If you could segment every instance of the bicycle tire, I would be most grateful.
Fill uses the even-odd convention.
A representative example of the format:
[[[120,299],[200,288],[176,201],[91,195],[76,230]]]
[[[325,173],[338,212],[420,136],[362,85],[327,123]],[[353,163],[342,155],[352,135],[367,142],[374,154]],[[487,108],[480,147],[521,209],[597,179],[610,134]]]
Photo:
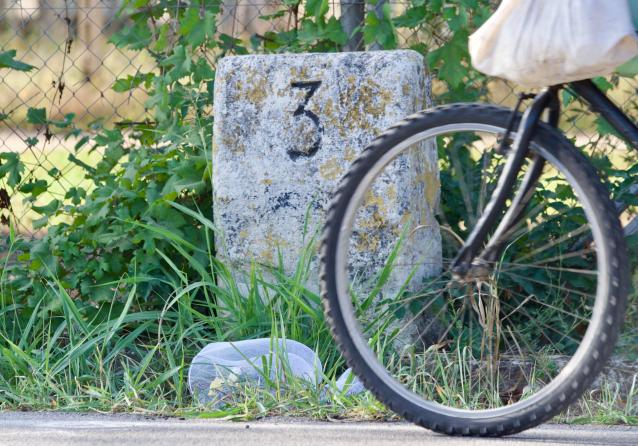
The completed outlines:
[[[320,275],[322,299],[326,317],[336,341],[347,363],[371,393],[390,409],[413,423],[440,433],[469,436],[498,436],[516,433],[547,421],[579,397],[593,381],[611,354],[622,323],[629,285],[628,259],[621,226],[614,213],[614,207],[607,190],[586,158],[557,130],[544,123],[539,124],[532,141],[541,148],[545,159],[553,159],[583,192],[591,212],[590,225],[602,234],[602,244],[598,246],[604,267],[599,274],[595,308],[585,341],[584,353],[567,376],[561,373],[561,385],[532,405],[520,407],[512,406],[510,411],[499,410],[498,414],[477,412],[471,413],[441,411],[408,398],[393,387],[366,355],[354,329],[348,325],[344,311],[348,311],[350,296],[339,295],[337,283],[337,261],[339,240],[346,211],[356,189],[365,176],[391,148],[426,130],[457,123],[480,123],[506,129],[512,111],[502,107],[480,104],[455,104],[438,107],[412,115],[379,136],[360,154],[340,183],[329,208],[323,233],[320,254],[321,268]]]

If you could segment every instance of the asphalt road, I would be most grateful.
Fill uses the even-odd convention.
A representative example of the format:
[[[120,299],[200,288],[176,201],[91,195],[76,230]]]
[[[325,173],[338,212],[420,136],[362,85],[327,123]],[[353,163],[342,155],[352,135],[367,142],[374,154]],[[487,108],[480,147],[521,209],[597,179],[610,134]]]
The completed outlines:
[[[317,422],[310,420],[281,418],[247,422],[229,422],[197,419],[153,418],[125,415],[72,414],[50,413],[0,413],[0,446],[102,445],[115,446],[174,446],[178,445],[199,446],[316,446],[337,445],[360,446],[383,445],[418,446],[459,445],[625,445],[638,446],[638,427],[622,427],[545,425],[514,436],[498,439],[474,439],[451,437],[436,434],[406,423]]]

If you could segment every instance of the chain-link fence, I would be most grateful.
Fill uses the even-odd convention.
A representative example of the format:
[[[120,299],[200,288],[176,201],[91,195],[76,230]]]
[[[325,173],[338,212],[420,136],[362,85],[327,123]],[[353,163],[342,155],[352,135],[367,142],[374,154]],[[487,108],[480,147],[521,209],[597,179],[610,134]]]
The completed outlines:
[[[117,93],[112,87],[115,80],[132,74],[154,70],[153,59],[144,52],[131,52],[119,49],[109,42],[109,37],[127,25],[127,19],[117,13],[122,0],[5,0],[0,5],[0,48],[17,50],[20,60],[35,67],[33,71],[25,72],[4,69],[0,71],[0,111],[4,119],[0,120],[0,152],[17,152],[26,166],[22,179],[23,184],[44,176],[54,179],[41,201],[64,197],[70,188],[84,186],[84,171],[70,158],[91,164],[100,158],[99,152],[76,148],[82,136],[43,129],[28,123],[27,111],[30,107],[46,109],[49,119],[60,120],[72,113],[77,126],[89,134],[94,122],[112,126],[122,121],[138,121],[146,118],[144,91]],[[289,29],[299,17],[303,4],[282,9],[282,0],[226,0],[221,3],[221,11],[217,18],[217,32],[245,40],[264,37],[269,31]],[[364,50],[363,37],[357,30],[368,12],[382,14],[383,0],[373,6],[359,0],[330,0],[329,15],[339,17],[345,32],[352,36],[344,46],[344,50]],[[580,144],[590,149],[623,146],[614,136],[600,130],[590,116],[575,104],[566,115],[565,128]],[[420,43],[429,48],[440,46],[450,36],[442,22],[407,28],[396,27],[400,48]],[[21,232],[33,234],[38,215],[31,210],[34,203],[26,203],[20,196],[8,197],[0,196],[0,211],[12,214]],[[638,83],[624,79],[611,95],[628,111],[632,112]],[[514,88],[503,82],[493,80],[489,87],[490,100],[510,105],[515,102]],[[399,16],[410,4],[402,0],[396,0],[388,4],[393,16]],[[0,191],[6,191],[0,181]],[[374,44],[367,49],[378,49]]]
[[[108,42],[109,36],[124,24],[116,15],[118,0],[6,0],[0,8],[0,48],[15,49],[20,60],[36,68],[28,72],[3,69],[0,73],[0,109],[6,117],[0,124],[0,151],[18,152],[26,168],[21,181],[25,184],[37,178],[54,178],[47,192],[41,198],[42,202],[63,197],[71,187],[82,187],[85,175],[78,166],[69,160],[69,155],[84,161],[94,161],[100,154],[74,150],[81,136],[68,136],[67,132],[43,133],[52,131],[27,123],[28,108],[45,108],[49,120],[60,120],[72,113],[79,127],[88,131],[96,120],[111,123],[121,120],[138,119],[145,114],[143,92],[132,94],[116,93],[111,87],[116,79],[139,70],[152,68],[152,61],[142,53],[122,51]],[[33,203],[25,203],[21,197],[10,197],[10,211],[21,232],[34,232],[33,222],[39,216],[30,210]]]

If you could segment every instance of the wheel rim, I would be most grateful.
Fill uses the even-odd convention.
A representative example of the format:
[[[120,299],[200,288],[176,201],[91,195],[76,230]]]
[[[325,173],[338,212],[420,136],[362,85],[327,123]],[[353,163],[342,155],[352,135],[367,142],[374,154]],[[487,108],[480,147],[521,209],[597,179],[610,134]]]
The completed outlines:
[[[427,399],[401,384],[396,373],[402,366],[401,354],[397,354],[396,369],[389,371],[390,360],[380,355],[378,349],[374,350],[369,346],[369,336],[363,334],[360,321],[351,302],[351,283],[352,265],[348,264],[357,212],[371,186],[385,168],[400,154],[426,140],[451,133],[474,132],[496,135],[504,131],[500,126],[472,123],[462,123],[442,126],[418,133],[391,148],[379,159],[359,183],[352,196],[343,218],[337,245],[335,279],[341,312],[345,326],[357,350],[364,360],[368,369],[392,391],[405,400],[419,407],[448,416],[461,416],[465,418],[496,417],[515,410],[521,410],[537,404],[564,384],[575,370],[582,366],[587,356],[586,348],[599,324],[603,303],[596,296],[605,294],[607,285],[604,281],[596,280],[595,291],[590,296],[593,307],[587,316],[577,315],[587,319],[587,328],[576,342],[577,348],[557,372],[536,392],[521,395],[518,399],[514,397],[505,403],[499,394],[491,404],[481,403],[469,408],[449,401],[449,405],[443,404],[444,397]],[[552,153],[535,144],[532,149],[541,155],[563,175],[563,181],[570,186],[578,197],[585,197],[580,202],[583,215],[591,222],[593,215],[591,204],[573,177]],[[604,243],[596,244],[602,237],[601,231],[594,226],[583,232],[590,232],[596,256],[594,263],[598,277],[607,277],[603,256]],[[494,312],[499,320],[505,314],[519,312],[521,308],[498,309]],[[490,375],[502,376],[501,362],[492,368]],[[421,365],[427,367],[436,367],[424,360]],[[467,292],[465,300],[469,301],[474,292]],[[505,303],[494,293],[496,303]],[[497,353],[488,357],[508,358]],[[474,360],[471,349],[468,364]],[[468,377],[474,373],[470,366]],[[561,272],[569,272],[565,266]],[[526,302],[539,304],[530,299]],[[475,311],[480,314],[480,305]],[[493,338],[503,337],[502,333]],[[578,233],[568,238],[573,239]],[[510,270],[509,275],[516,274]],[[514,349],[511,344],[508,348]]]

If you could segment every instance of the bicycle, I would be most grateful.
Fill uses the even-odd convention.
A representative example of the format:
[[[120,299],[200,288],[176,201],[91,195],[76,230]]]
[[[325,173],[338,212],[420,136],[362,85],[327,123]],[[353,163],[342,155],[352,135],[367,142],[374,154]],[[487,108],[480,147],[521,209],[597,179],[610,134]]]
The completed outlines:
[[[614,203],[592,165],[557,128],[560,114],[559,90],[568,88],[600,114],[632,145],[638,149],[638,127],[589,80],[546,88],[538,95],[523,95],[514,110],[484,104],[452,104],[416,113],[380,135],[361,153],[339,185],[327,214],[321,249],[321,287],[326,317],[347,363],[379,401],[408,420],[435,431],[454,435],[497,436],[515,433],[547,421],[577,399],[595,379],[614,350],[626,306],[629,283],[627,248]],[[523,100],[534,99],[522,115],[518,110]]]

